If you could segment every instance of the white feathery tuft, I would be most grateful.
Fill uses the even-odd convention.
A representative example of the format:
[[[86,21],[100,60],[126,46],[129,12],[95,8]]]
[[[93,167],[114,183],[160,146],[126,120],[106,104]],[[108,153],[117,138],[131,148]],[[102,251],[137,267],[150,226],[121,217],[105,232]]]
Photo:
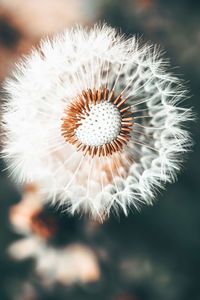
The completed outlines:
[[[95,217],[103,218],[109,215],[111,210],[117,212],[121,209],[127,214],[131,206],[139,209],[142,204],[151,205],[155,198],[156,193],[165,183],[174,181],[177,173],[181,167],[184,153],[190,149],[192,142],[189,134],[184,127],[185,122],[193,118],[191,110],[179,107],[179,103],[186,98],[186,93],[179,79],[166,71],[167,63],[161,57],[157,48],[147,44],[141,45],[137,39],[133,37],[127,39],[112,28],[106,25],[100,26],[96,25],[91,30],[80,27],[70,30],[66,30],[51,39],[46,39],[41,42],[39,49],[34,49],[31,54],[20,61],[12,77],[5,82],[5,89],[7,96],[3,118],[3,125],[5,133],[3,155],[7,162],[9,171],[19,183],[34,182],[38,183],[46,198],[63,206],[73,214],[86,212]],[[61,133],[62,120],[66,107],[85,90],[106,87],[118,95],[122,92],[131,110],[133,118],[133,124],[128,142],[121,151],[108,156],[95,156],[85,155],[73,145],[65,141]],[[81,141],[93,145],[100,145],[110,141],[118,134],[119,126],[118,113],[111,107],[106,107],[105,116],[111,115],[112,121],[107,120],[107,125],[102,119],[102,103],[99,111],[90,115],[91,119],[77,129],[77,135]],[[94,125],[96,115],[101,127],[100,131]]]

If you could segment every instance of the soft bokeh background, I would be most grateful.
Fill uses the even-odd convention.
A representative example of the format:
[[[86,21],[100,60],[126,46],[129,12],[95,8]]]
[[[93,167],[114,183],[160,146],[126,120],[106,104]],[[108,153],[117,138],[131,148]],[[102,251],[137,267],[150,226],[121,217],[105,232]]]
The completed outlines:
[[[19,262],[12,260],[6,251],[9,245],[20,238],[20,234],[13,231],[9,219],[9,210],[11,206],[18,203],[22,197],[21,193],[13,184],[2,170],[0,180],[0,300],[23,300],[78,299],[133,300],[196,300],[200,299],[200,150],[199,140],[200,136],[199,120],[197,116],[196,124],[190,124],[195,142],[193,150],[189,155],[183,171],[178,177],[178,182],[169,186],[158,198],[157,203],[152,207],[146,207],[139,213],[130,213],[129,217],[113,218],[103,225],[94,224],[78,218],[61,217],[58,212],[50,211],[57,219],[61,218],[66,240],[75,243],[83,242],[97,255],[100,273],[99,278],[95,283],[78,283],[66,286],[59,283],[49,286],[44,286],[34,271],[34,261],[30,259]],[[15,63],[20,56],[29,52],[32,46],[37,44],[41,37],[52,34],[68,26],[79,23],[90,26],[96,21],[105,21],[109,24],[121,28],[122,32],[142,36],[144,40],[159,44],[166,50],[166,56],[170,57],[172,66],[175,72],[181,75],[186,81],[191,97],[188,101],[188,106],[193,106],[195,113],[200,112],[200,103],[199,99],[200,89],[200,2],[188,0],[117,0],[42,0],[0,0],[0,81],[2,82],[12,69]],[[1,170],[6,167],[1,160]]]

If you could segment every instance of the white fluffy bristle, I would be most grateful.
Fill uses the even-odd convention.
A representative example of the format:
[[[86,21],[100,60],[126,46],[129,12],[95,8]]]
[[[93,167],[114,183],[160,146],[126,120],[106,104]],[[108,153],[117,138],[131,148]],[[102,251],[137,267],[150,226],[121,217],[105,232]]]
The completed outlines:
[[[192,142],[189,134],[185,127],[186,121],[193,119],[192,111],[180,106],[186,95],[182,82],[167,69],[167,61],[162,58],[157,46],[142,43],[135,36],[127,38],[114,29],[105,25],[96,25],[90,29],[79,26],[42,41],[40,45],[19,63],[12,77],[6,80],[5,87],[6,99],[2,116],[2,126],[5,133],[1,154],[7,162],[7,168],[17,182],[23,183],[32,182],[38,184],[45,200],[57,203],[69,213],[88,213],[95,218],[107,218],[112,211],[118,213],[121,208],[126,216],[131,208],[141,209],[142,204],[152,205],[160,188],[164,189],[165,183],[175,181],[177,172],[181,169],[185,153],[191,148]]]

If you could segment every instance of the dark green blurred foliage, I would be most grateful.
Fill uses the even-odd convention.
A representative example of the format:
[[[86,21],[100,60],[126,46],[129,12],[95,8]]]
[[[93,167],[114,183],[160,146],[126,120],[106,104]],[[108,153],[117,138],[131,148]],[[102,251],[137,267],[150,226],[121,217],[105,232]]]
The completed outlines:
[[[0,223],[0,271],[0,299],[5,300],[18,299],[17,296],[23,288],[23,283],[29,281],[36,292],[36,300],[67,299],[82,300],[86,299],[123,300],[200,300],[200,220],[199,216],[200,208],[200,137],[199,118],[195,123],[190,125],[195,143],[193,150],[189,155],[183,171],[178,177],[178,181],[174,184],[167,186],[165,191],[158,196],[158,200],[153,207],[146,207],[139,213],[130,213],[129,218],[122,217],[118,220],[112,218],[101,227],[101,234],[98,233],[94,240],[85,240],[87,244],[97,249],[101,246],[108,253],[109,261],[101,265],[102,275],[100,282],[89,285],[78,285],[68,288],[56,285],[50,289],[46,289],[40,285],[39,280],[32,274],[33,264],[31,260],[18,263],[7,257],[6,248],[11,242],[19,237],[11,231],[8,220],[8,209],[10,205],[19,201],[20,196],[3,171],[1,175],[0,188]],[[200,57],[199,53],[200,45],[200,1],[178,0],[163,1],[155,0],[130,0],[118,1],[110,0],[101,2],[101,19],[129,34],[142,35],[144,41],[150,41],[158,44],[166,50],[166,56],[171,58],[172,67],[181,66],[173,71],[184,75],[191,97],[186,105],[193,106],[196,113],[200,112],[199,90],[200,66]],[[65,223],[66,228],[73,227],[74,239],[78,241],[82,240],[82,231],[77,229],[82,221],[76,218]],[[2,162],[1,167],[5,167]]]

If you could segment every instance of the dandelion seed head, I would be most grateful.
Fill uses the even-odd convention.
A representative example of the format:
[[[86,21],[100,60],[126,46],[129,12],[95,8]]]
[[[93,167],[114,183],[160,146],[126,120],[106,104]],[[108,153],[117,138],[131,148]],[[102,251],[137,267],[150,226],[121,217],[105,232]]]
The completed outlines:
[[[101,103],[92,106],[88,117],[84,120],[83,120],[81,125],[77,128],[76,133],[77,138],[85,145],[94,146],[98,147],[111,142],[116,139],[120,131],[121,125],[121,120],[120,113],[114,105],[110,103]]]
[[[134,37],[126,38],[107,25],[95,26],[90,29],[78,27],[42,41],[39,48],[34,50],[19,63],[12,78],[7,79],[5,86],[7,97],[3,118],[3,125],[5,133],[3,155],[8,164],[8,168],[13,176],[19,182],[37,182],[48,201],[59,204],[71,213],[89,213],[94,217],[103,218],[113,211],[117,213],[121,208],[126,215],[131,206],[139,210],[142,204],[150,205],[154,202],[157,191],[163,188],[166,182],[173,182],[181,168],[183,161],[183,155],[192,145],[189,132],[185,128],[185,122],[192,119],[192,111],[179,106],[186,97],[186,92],[180,80],[167,70],[168,64],[163,58],[158,48],[148,44],[143,44]]]
[[[130,126],[131,128],[133,118],[129,116],[128,119],[126,115],[128,111],[125,103],[127,99],[122,99],[121,95],[115,98],[113,91],[109,93],[108,89],[104,88],[103,90],[83,91],[81,96],[70,104],[66,111],[66,116],[63,118],[62,133],[66,141],[77,146],[77,150],[83,150],[85,154],[95,155],[102,156],[100,155],[106,156],[122,150],[124,145],[128,142],[129,138]]]

